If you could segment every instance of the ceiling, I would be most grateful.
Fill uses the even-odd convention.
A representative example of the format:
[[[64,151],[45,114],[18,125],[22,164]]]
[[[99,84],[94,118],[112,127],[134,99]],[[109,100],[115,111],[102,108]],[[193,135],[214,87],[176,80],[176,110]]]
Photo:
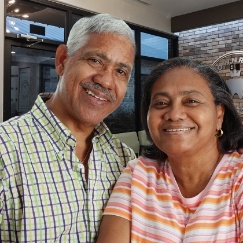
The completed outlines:
[[[238,1],[234,0],[112,0],[115,1],[124,1],[131,4],[139,6],[141,8],[145,8],[151,11],[154,11],[169,19],[173,17],[182,15],[222,5]],[[20,17],[23,13],[27,13],[32,21],[40,22],[42,23],[51,24],[55,26],[64,27],[65,23],[65,12],[61,11],[52,8],[44,7],[39,4],[26,1],[19,0],[15,0],[15,4],[7,4],[7,16]],[[19,8],[19,12],[17,13],[13,10],[17,7]],[[5,2],[8,3],[10,0]]]
[[[139,5],[143,5],[152,10],[158,12],[158,10],[161,14],[167,18],[169,18],[182,15],[201,10],[203,10],[221,5],[228,4],[228,3],[237,2],[236,0],[122,0],[133,4]]]

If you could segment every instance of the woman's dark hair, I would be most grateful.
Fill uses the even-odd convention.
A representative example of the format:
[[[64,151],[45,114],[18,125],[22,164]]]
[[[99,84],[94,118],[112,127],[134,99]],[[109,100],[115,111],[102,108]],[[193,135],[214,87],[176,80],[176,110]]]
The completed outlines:
[[[149,75],[146,80],[143,87],[143,92],[141,106],[141,118],[143,126],[149,139],[153,142],[149,133],[147,121],[147,116],[150,104],[151,96],[151,91],[154,84],[156,80],[167,72],[167,71],[177,67],[188,67],[192,69],[206,80],[214,98],[215,105],[223,104],[225,111],[222,125],[222,129],[224,133],[223,136],[218,139],[219,145],[219,149],[224,153],[228,153],[232,151],[242,147],[243,143],[243,132],[241,120],[239,115],[233,103],[233,99],[228,87],[223,79],[213,67],[205,63],[197,61],[191,59],[181,58],[172,58],[161,63],[154,68]],[[143,156],[155,159],[161,159],[163,160],[168,156],[160,150],[153,144],[151,146],[144,150]]]

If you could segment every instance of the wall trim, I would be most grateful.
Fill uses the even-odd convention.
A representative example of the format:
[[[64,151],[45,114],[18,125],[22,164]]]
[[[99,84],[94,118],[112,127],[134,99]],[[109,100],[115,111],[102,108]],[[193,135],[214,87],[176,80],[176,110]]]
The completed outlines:
[[[4,121],[3,120],[3,95],[4,89],[3,85],[4,79],[4,45],[5,27],[5,19],[4,17],[4,21],[0,21],[0,122]],[[4,4],[5,6],[5,1],[0,1],[0,16],[5,16],[5,9]]]

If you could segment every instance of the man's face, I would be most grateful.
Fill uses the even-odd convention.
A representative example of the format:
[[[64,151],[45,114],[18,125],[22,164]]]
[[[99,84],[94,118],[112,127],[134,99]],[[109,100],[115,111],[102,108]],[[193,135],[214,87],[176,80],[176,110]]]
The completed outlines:
[[[101,121],[111,113],[119,106],[125,95],[134,60],[135,52],[134,48],[130,42],[124,37],[117,34],[92,34],[88,39],[86,44],[71,56],[67,57],[67,48],[63,45],[58,47],[56,59],[56,69],[60,77],[60,79],[56,94],[58,101],[59,110],[65,119],[69,118],[75,122],[83,125],[94,126]]]

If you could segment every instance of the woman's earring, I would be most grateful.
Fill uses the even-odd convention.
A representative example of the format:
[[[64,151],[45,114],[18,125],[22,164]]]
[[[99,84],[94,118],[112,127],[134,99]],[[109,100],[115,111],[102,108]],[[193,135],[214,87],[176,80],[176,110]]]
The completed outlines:
[[[221,129],[217,130],[216,130],[215,134],[216,138],[217,136],[218,138],[223,136],[223,130]]]

